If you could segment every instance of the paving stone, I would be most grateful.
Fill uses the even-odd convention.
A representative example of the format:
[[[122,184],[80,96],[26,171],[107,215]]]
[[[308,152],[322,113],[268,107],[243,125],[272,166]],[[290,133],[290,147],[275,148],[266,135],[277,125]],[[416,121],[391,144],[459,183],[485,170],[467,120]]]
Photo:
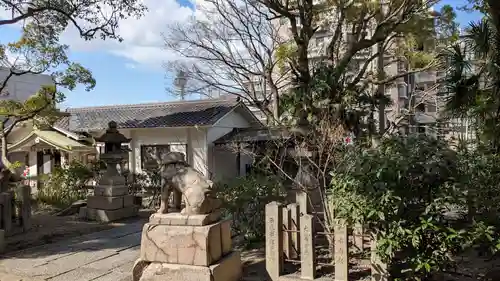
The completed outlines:
[[[92,280],[108,273],[108,271],[98,270],[94,270],[96,269],[89,270],[88,268],[82,267],[62,274],[49,279],[51,281],[59,281],[80,280]]]
[[[139,207],[134,205],[128,207],[117,209],[99,209],[87,208],[87,213],[88,219],[101,222],[111,222],[126,218],[133,217],[137,216],[138,214]]]
[[[124,265],[128,265],[131,268],[132,265],[139,256],[140,245],[132,248],[121,251],[116,255],[107,258],[102,260],[96,261],[86,265],[85,267],[88,268],[100,270],[107,270],[111,271]]]
[[[67,256],[63,258],[52,261],[46,264],[41,265],[31,268],[23,268],[23,270],[15,272],[31,277],[38,276],[43,276],[46,278],[52,277],[69,271],[74,270],[87,264],[114,255],[116,255],[116,251],[109,249],[105,250],[92,252],[78,252],[73,255]]]
[[[93,280],[104,281],[108,280],[119,281],[132,281],[131,273],[134,261],[138,258],[140,249],[140,239],[143,221],[136,222],[105,231],[98,232],[51,244],[27,249],[0,260],[0,268],[11,276],[20,276],[21,280],[48,280],[89,281]],[[4,276],[0,273],[0,277]]]
[[[131,274],[127,274],[114,271],[112,272],[108,272],[108,274],[107,274],[91,280],[92,281],[132,281],[132,277]]]

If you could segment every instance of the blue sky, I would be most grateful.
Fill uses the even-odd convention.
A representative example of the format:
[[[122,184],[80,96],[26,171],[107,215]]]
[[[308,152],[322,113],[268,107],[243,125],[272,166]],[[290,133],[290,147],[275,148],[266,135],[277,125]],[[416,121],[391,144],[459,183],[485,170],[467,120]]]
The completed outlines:
[[[84,42],[69,33],[64,42],[71,46],[70,58],[74,61],[79,62],[92,71],[97,83],[96,87],[90,92],[86,92],[83,88],[79,88],[67,94],[66,101],[62,104],[62,108],[135,103],[165,101],[175,99],[164,90],[172,80],[162,67],[162,58],[168,57],[161,45],[161,33],[165,28],[166,24],[176,20],[181,20],[189,14],[193,6],[188,0],[144,0],[150,4],[150,12],[140,21],[129,20],[124,26],[123,30],[125,41],[120,46],[118,43]],[[18,29],[14,27],[0,29],[0,36],[3,42],[15,40],[19,35]],[[479,14],[473,13],[458,12],[458,19],[463,26],[471,21],[479,19]],[[462,6],[465,0],[443,0],[439,6],[447,4],[454,6]]]

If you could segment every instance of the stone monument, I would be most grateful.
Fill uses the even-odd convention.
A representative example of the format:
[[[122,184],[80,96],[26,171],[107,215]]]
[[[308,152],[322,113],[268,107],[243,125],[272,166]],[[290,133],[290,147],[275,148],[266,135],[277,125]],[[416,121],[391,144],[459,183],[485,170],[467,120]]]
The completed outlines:
[[[219,200],[212,195],[212,182],[207,179],[199,172],[191,167],[185,162],[183,153],[172,152],[167,154],[161,162],[162,189],[162,206],[158,212],[151,215],[149,222],[144,225],[142,233],[140,258],[135,263],[133,269],[133,281],[140,281],[235,281],[240,280],[242,273],[240,253],[232,250],[230,220],[222,220],[218,209],[221,205]],[[182,212],[168,213],[167,205],[169,192],[172,190],[180,193],[185,202],[185,206]]]
[[[104,153],[100,155],[100,159],[106,164],[106,170],[101,176],[94,190],[94,195],[87,197],[87,207],[80,208],[80,216],[85,217],[91,220],[95,220],[103,222],[109,222],[138,215],[138,207],[134,203],[134,196],[128,194],[128,188],[126,185],[125,178],[117,171],[117,165],[122,162],[125,157],[128,157],[128,149],[122,149],[122,143],[129,143],[131,139],[127,138],[117,130],[117,125],[115,121],[110,121],[105,134],[95,140],[98,142],[102,142],[105,144],[104,149]]]

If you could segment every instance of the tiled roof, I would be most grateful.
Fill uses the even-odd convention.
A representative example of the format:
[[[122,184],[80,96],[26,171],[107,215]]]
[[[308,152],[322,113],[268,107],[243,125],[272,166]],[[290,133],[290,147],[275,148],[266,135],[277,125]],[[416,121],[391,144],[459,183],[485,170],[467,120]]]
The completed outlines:
[[[249,143],[254,142],[264,141],[283,140],[288,140],[293,138],[294,134],[292,131],[286,128],[282,127],[283,128],[236,128],[227,134],[216,140],[214,143],[219,144],[223,144],[237,142]]]
[[[56,127],[73,132],[86,132],[106,129],[108,122],[113,121],[117,122],[119,128],[156,128],[177,127],[200,126],[209,126],[215,123],[226,114],[241,103],[236,100],[222,99],[213,99],[209,100],[185,101],[124,105],[78,108],[73,108],[66,110],[71,116],[62,118],[54,124]]]

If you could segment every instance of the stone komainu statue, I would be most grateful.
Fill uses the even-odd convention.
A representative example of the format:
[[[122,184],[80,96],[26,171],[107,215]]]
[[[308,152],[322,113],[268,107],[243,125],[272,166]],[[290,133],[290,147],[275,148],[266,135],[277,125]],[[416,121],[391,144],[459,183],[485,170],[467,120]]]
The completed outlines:
[[[181,193],[185,203],[185,208],[180,212],[183,214],[208,214],[220,207],[221,201],[215,198],[212,189],[213,183],[209,180],[201,173],[190,166],[185,160],[185,155],[180,152],[169,152],[161,158],[160,167],[160,174],[162,181],[161,206],[157,213],[167,213],[169,196],[172,191]],[[178,210],[180,208],[180,199],[176,202]]]

